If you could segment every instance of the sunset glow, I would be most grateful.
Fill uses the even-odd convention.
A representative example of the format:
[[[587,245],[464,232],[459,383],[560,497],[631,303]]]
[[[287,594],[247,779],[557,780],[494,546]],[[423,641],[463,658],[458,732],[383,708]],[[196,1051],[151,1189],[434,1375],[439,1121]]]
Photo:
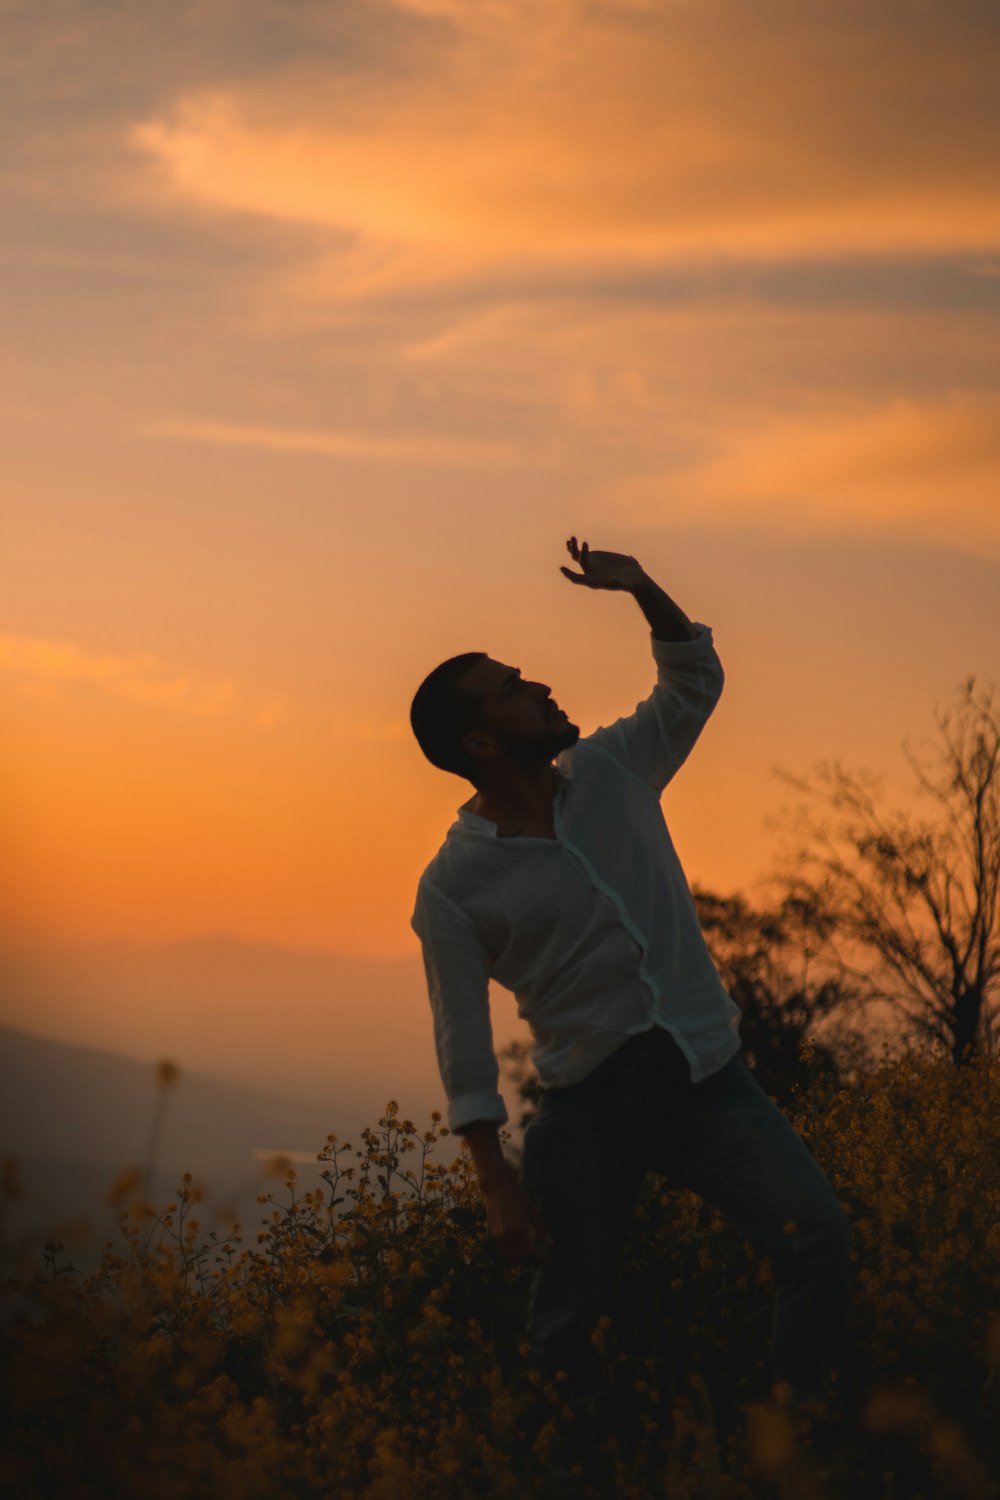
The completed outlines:
[[[8,936],[159,940],[210,932],[366,956],[414,954],[408,922],[416,879],[470,789],[424,763],[408,729],[409,698],[428,669],[458,650],[485,649],[546,680],[586,732],[632,709],[654,680],[647,629],[632,601],[573,591],[558,574],[566,535],[634,554],[691,615],[712,625],[728,677],[723,703],[664,806],[690,877],[716,889],[750,888],[768,872],[783,793],[770,772],[834,757],[900,772],[899,744],[965,676],[995,677],[1000,626],[1000,389],[997,372],[1000,210],[995,184],[995,17],[973,4],[769,5],[499,0],[483,5],[364,0],[343,7],[195,4],[131,11],[63,3],[8,7],[18,144],[6,164],[5,506],[0,668],[5,774],[3,927]]]

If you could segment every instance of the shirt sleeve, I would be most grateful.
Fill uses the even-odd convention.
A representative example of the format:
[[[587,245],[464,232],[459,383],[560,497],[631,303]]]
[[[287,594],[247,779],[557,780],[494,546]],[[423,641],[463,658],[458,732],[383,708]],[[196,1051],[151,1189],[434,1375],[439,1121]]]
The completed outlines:
[[[666,643],[651,636],[652,649],[658,670],[657,681],[648,699],[638,704],[634,713],[596,731],[587,738],[587,743],[609,754],[660,794],[683,764],[721,695],[724,679],[723,667],[714,648],[711,627],[695,622],[696,639]]]
[[[478,1119],[505,1125],[509,1117],[503,1098],[498,1091],[499,1067],[493,1043],[489,1001],[489,958],[465,912],[425,878],[420,881],[411,925],[420,939],[434,1026],[434,1037],[439,1069],[448,1102],[448,1123],[450,1131],[458,1133]]]

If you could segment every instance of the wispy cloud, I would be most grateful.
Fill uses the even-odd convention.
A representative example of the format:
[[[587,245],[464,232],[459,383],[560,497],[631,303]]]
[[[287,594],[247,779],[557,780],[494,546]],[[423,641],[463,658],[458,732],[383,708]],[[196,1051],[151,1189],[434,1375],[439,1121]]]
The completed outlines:
[[[140,430],[144,436],[180,439],[226,446],[261,449],[278,453],[307,453],[375,462],[465,467],[484,465],[513,465],[523,460],[514,444],[498,444],[445,436],[434,438],[406,434],[382,438],[350,433],[208,422],[193,420],[165,420],[145,424]]]
[[[814,256],[996,250],[1000,221],[989,119],[998,25],[983,6],[914,9],[912,5],[818,7],[785,0],[760,8],[722,0],[697,5],[565,4],[542,7],[519,0],[480,6],[409,0],[402,8],[431,29],[421,68],[399,68],[388,48],[379,65],[323,91],[299,68],[250,85],[186,93],[172,107],[135,123],[130,141],[155,164],[172,192],[193,203],[343,232],[318,281],[334,299],[446,279],[488,267],[531,269],[561,259],[626,262],[774,260]]]
[[[231,712],[242,705],[242,696],[232,679],[175,671],[152,655],[131,653],[123,655],[93,653],[72,642],[0,634],[0,673],[10,678],[19,690],[33,697],[54,696],[62,685],[82,684],[100,692],[135,704],[197,716],[214,717]],[[280,719],[285,705],[274,700],[251,709],[256,722],[264,728]]]
[[[878,406],[774,419],[755,429],[733,430],[719,438],[717,455],[700,463],[620,487],[615,499],[634,516],[662,524],[747,525],[802,536],[846,534],[905,538],[1000,556],[1000,395],[955,394],[933,400],[895,400]]]

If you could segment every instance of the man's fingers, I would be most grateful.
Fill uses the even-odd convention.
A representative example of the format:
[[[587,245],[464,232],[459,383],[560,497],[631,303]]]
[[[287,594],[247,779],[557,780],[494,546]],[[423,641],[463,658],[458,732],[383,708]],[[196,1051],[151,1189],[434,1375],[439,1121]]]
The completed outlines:
[[[559,570],[574,583],[585,583],[588,581],[584,575],[575,573],[563,566]]]

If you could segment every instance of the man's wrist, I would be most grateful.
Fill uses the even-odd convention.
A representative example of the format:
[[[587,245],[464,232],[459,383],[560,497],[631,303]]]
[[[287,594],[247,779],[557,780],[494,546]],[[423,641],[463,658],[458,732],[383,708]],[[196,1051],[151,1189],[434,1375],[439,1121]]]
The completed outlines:
[[[484,1195],[492,1191],[511,1171],[504,1155],[499,1137],[499,1125],[494,1122],[476,1121],[465,1128],[462,1132],[474,1161],[480,1188]]]
[[[504,1159],[501,1165],[493,1166],[487,1171],[477,1174],[479,1190],[484,1199],[488,1199],[515,1179],[514,1168]]]
[[[629,590],[642,611],[655,638],[667,642],[682,642],[697,639],[698,633],[684,612],[657,583],[640,569],[642,575]]]
[[[651,582],[649,576],[638,562],[635,562],[636,576],[633,582],[628,585],[628,591],[635,596],[638,590],[640,590]]]

